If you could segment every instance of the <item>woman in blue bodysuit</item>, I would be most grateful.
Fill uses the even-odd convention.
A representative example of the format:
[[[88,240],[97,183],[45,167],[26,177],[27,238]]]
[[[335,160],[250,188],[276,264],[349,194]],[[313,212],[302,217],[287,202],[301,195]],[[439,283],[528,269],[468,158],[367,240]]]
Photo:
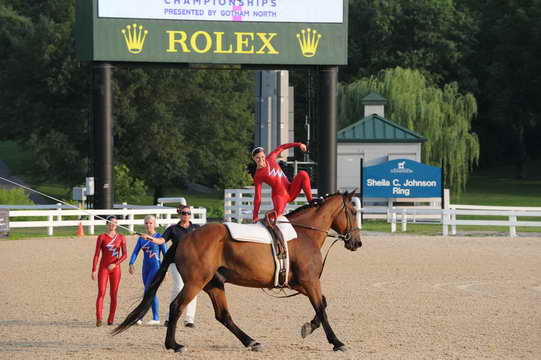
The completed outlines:
[[[129,270],[130,274],[134,274],[135,270],[134,264],[136,261],[139,251],[143,249],[144,255],[143,265],[142,268],[142,277],[145,289],[150,285],[161,264],[160,252],[165,255],[167,248],[165,244],[158,245],[141,237],[139,237],[131,256],[129,264]],[[148,234],[152,234],[152,237],[158,238],[162,236],[161,234],[155,231],[156,223],[155,217],[151,215],[147,215],[144,220],[145,226]],[[159,314],[159,301],[157,296],[155,296],[152,305],[153,319],[147,322],[148,325],[160,325]],[[138,324],[142,324],[142,320],[139,320]]]

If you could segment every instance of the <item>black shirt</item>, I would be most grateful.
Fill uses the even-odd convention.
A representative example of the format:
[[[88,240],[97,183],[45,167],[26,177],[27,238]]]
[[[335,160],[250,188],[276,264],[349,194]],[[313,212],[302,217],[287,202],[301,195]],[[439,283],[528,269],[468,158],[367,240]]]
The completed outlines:
[[[167,228],[162,236],[167,241],[172,241],[172,246],[177,246],[179,241],[190,232],[200,227],[201,226],[197,224],[193,224],[190,220],[190,225],[186,228],[180,226],[180,222],[176,224],[172,225]]]

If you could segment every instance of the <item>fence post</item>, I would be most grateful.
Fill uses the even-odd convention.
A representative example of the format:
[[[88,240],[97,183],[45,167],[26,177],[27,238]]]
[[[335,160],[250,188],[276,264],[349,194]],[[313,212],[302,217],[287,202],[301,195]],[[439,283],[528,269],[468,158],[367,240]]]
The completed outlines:
[[[201,218],[203,219],[205,225],[207,222],[207,210],[206,208],[202,208],[200,209],[204,212],[203,213]]]
[[[48,218],[49,225],[48,228],[48,235],[51,236],[53,235],[54,219],[53,215],[49,215]]]
[[[401,231],[404,232],[407,230],[407,218],[406,209],[403,209],[402,212],[401,217],[402,215],[401,227]]]
[[[89,227],[89,233],[92,235],[94,235],[95,231],[95,222],[94,224],[95,219],[94,215],[90,215],[89,218],[90,222]]]
[[[442,231],[442,235],[444,236],[448,236],[449,215],[449,209],[447,208],[442,211],[442,218],[443,216],[442,222],[443,226]]]
[[[225,189],[224,192],[224,221],[226,222],[230,222],[231,220],[231,211],[230,209],[226,209],[226,207],[231,207],[231,192],[227,189]]]
[[[62,209],[62,204],[60,203],[55,204],[57,205],[57,210],[60,212]],[[59,221],[60,223],[62,216],[59,212],[57,215],[57,221]]]
[[[388,209],[392,209],[394,208],[392,199],[389,198],[387,201],[387,207]],[[387,212],[387,222],[389,223],[390,219],[392,221],[389,217],[389,212]]]
[[[517,216],[513,215],[511,215],[509,216],[510,228],[510,236],[512,237],[516,237],[517,235],[516,228],[517,220]]]
[[[396,232],[396,219],[397,221],[396,210],[395,212],[393,208],[391,211],[391,232]]]
[[[243,195],[242,191],[241,191],[237,193],[236,210],[237,219],[237,223],[242,223],[242,203]]]
[[[128,215],[127,212],[127,202],[123,202],[122,205],[122,218],[125,219],[126,219],[127,215]]]
[[[128,215],[128,218],[130,222],[129,227],[130,232],[134,233],[134,223],[133,223],[135,219],[135,215],[132,213]]]
[[[451,212],[451,235],[456,235],[456,209],[452,209]]]

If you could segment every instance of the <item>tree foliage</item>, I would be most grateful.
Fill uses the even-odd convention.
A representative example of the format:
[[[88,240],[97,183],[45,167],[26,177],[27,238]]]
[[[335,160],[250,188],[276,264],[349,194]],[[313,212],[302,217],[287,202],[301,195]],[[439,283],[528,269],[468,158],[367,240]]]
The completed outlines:
[[[128,167],[123,164],[114,166],[114,176],[115,178],[114,195],[116,202],[126,202],[129,204],[139,204],[144,202],[144,196],[147,192],[147,188],[143,180],[133,177]]]
[[[361,79],[339,89],[339,123],[344,127],[358,120],[363,111],[362,99],[371,92],[377,92],[384,96],[388,101],[385,112],[387,118],[409,129],[419,133],[427,138],[427,142],[422,145],[422,158],[424,162],[439,166],[443,163],[449,184],[457,192],[461,192],[465,186],[471,166],[479,159],[479,143],[476,134],[471,132],[471,122],[477,112],[477,105],[474,97],[470,94],[461,94],[456,83],[447,84],[441,88],[431,85],[419,71],[399,68],[394,68],[382,72],[376,76]]]
[[[120,68],[115,73],[115,92],[123,95],[115,98],[115,146],[119,159],[132,169],[153,188],[155,197],[162,196],[165,188],[172,185],[183,185],[187,183],[197,183],[220,189],[246,184],[244,165],[248,160],[248,148],[251,141],[254,122],[252,111],[253,107],[253,76],[247,72],[229,71],[214,71],[170,69],[136,69]]]
[[[74,2],[62,0],[43,2],[26,2],[9,0],[0,5],[0,45],[3,50],[3,55],[0,59],[0,139],[15,139],[33,152],[35,161],[32,167],[33,171],[44,179],[60,179],[75,183],[79,182],[86,172],[87,164],[88,74],[85,67],[75,58],[72,31],[74,19]]]
[[[404,0],[396,1],[374,0],[351,0],[349,8],[349,65],[343,73],[342,80],[371,75],[388,68],[399,67],[417,69],[428,77],[441,83],[459,80],[466,82],[471,82],[471,74],[467,68],[460,64],[474,51],[476,43],[477,23],[470,13],[459,9],[453,0]]]
[[[527,174],[524,164],[527,159],[541,158],[539,139],[541,135],[541,104],[539,100],[541,77],[541,0],[512,1],[508,0],[490,2],[462,1],[478,15],[480,26],[479,45],[470,66],[479,80],[478,98],[482,109],[476,125],[480,132],[481,141],[487,145],[482,157],[485,164],[490,165],[504,161],[516,163],[517,167],[517,175],[524,178]]]
[[[253,76],[248,72],[188,70],[174,67],[167,68],[130,68],[118,67],[114,69],[113,83],[114,159],[120,164],[125,164],[133,174],[142,179],[159,196],[168,187],[181,185],[188,182],[197,182],[217,188],[244,184],[246,180],[243,168],[248,159],[247,151],[252,140],[253,122]],[[45,2],[32,2],[16,0],[6,0],[0,4],[0,45],[4,51],[0,61],[0,140],[15,139],[32,152],[34,161],[32,168],[35,176],[44,180],[59,180],[70,185],[79,183],[84,176],[92,173],[93,142],[91,90],[92,64],[78,62],[74,52],[74,0],[52,0]]]

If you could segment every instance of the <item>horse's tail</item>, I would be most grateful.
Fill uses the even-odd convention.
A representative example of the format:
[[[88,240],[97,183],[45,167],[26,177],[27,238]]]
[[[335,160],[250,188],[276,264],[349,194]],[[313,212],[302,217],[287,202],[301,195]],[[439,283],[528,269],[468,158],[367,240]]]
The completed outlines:
[[[112,331],[112,335],[117,335],[125,331],[130,327],[134,325],[147,313],[151,306],[157,291],[164,279],[169,265],[174,262],[176,250],[176,246],[171,246],[166,253],[158,271],[154,277],[149,287],[145,290],[143,298],[138,306],[128,314],[125,320]]]

